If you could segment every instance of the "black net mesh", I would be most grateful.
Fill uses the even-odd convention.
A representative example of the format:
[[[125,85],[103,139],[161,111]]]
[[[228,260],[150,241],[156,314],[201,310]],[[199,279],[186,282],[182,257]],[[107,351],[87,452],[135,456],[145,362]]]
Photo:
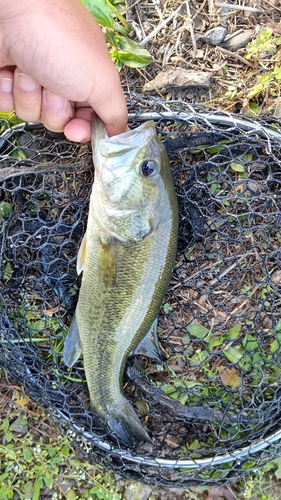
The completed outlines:
[[[280,306],[281,262],[280,125],[276,120],[256,120],[175,102],[167,104],[155,99],[128,95],[131,127],[147,119],[154,119],[160,136],[168,151],[179,201],[180,223],[177,260],[171,282],[159,314],[159,341],[166,360],[162,366],[150,359],[140,356],[128,361],[124,383],[124,395],[132,403],[155,445],[140,443],[130,450],[119,444],[96,425],[95,417],[88,409],[88,395],[82,359],[70,370],[62,362],[63,343],[75,309],[79,288],[75,264],[80,243],[86,227],[88,203],[94,175],[90,146],[70,143],[63,136],[46,131],[41,125],[21,124],[11,129],[4,120],[0,125],[5,129],[0,138],[0,218],[1,244],[0,319],[0,365],[25,387],[31,397],[48,411],[90,459],[127,477],[151,484],[182,487],[195,484],[223,482],[244,474],[280,453],[281,433],[280,425],[281,331]]]

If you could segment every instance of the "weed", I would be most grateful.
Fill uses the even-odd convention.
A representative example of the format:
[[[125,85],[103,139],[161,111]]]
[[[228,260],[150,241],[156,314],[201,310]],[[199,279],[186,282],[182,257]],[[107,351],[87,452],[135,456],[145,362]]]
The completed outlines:
[[[268,27],[264,27],[258,32],[256,38],[247,45],[246,50],[245,59],[252,61],[253,67],[253,71],[247,74],[244,81],[239,80],[236,85],[230,84],[224,96],[232,101],[242,100],[244,109],[248,107],[250,114],[257,114],[261,112],[261,107],[257,100],[262,99],[266,104],[271,98],[271,102],[274,103],[274,98],[279,98],[281,75],[281,66],[279,65],[280,53],[279,47],[281,44],[281,37],[275,37],[272,29]],[[270,55],[270,59],[265,59]]]
[[[34,430],[39,427],[39,422],[44,416],[41,410],[37,409],[39,413],[34,416],[24,412],[10,413],[7,417],[0,420],[0,500],[6,500],[14,498],[36,500],[42,497],[44,491],[53,494],[53,498],[64,498],[68,500],[73,500],[85,498],[107,500],[120,500],[121,496],[115,492],[116,488],[114,476],[107,473],[101,474],[99,468],[84,460],[80,462],[76,457],[67,437],[56,434],[55,438],[35,437]],[[29,402],[25,396],[25,401],[21,401],[22,406],[27,406]]]
[[[277,458],[264,465],[246,478],[243,482],[241,486],[244,491],[244,497],[242,497],[246,499],[273,500],[279,500],[280,496],[278,492],[280,488],[280,482],[278,481],[281,477],[281,458]]]
[[[138,68],[143,67],[149,64],[153,61],[152,57],[147,50],[142,48],[139,44],[135,42],[128,37],[131,28],[124,17],[126,6],[124,1],[116,0],[80,0],[81,3],[88,9],[103,28],[103,30],[107,43],[110,55],[119,71],[123,65],[133,68]]]

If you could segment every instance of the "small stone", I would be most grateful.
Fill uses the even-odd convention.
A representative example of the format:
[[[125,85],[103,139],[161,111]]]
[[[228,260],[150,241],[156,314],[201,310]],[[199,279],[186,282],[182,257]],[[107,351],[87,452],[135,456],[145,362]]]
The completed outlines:
[[[159,90],[163,92],[164,91],[169,91],[175,89],[182,89],[190,87],[198,87],[209,88],[210,86],[211,73],[200,71],[194,71],[186,70],[182,68],[176,68],[174,69],[164,70],[159,73],[151,82],[148,82],[144,85],[143,90],[145,92],[151,92]]]
[[[276,118],[280,119],[281,117],[281,102],[279,102],[276,107],[275,112],[275,114],[274,114]]]
[[[224,6],[223,6],[218,10],[218,14],[221,15],[225,15],[229,13],[229,8]]]
[[[76,485],[76,483],[75,479],[71,478],[64,478],[63,476],[59,476],[58,481],[59,486],[61,490],[65,493]]]
[[[227,29],[221,26],[218,26],[207,31],[204,38],[205,42],[205,43],[216,46],[221,44],[227,34]]]
[[[24,417],[20,416],[15,420],[14,420],[12,424],[10,426],[10,430],[20,434],[26,434],[27,430],[27,424],[23,423],[23,418]]]
[[[243,32],[225,40],[221,43],[221,47],[233,52],[238,50],[239,49],[244,47],[251,41],[253,34],[253,30],[245,30]]]
[[[150,496],[152,491],[151,487],[148,486],[140,483],[130,483],[125,489],[124,494],[123,492],[124,500],[135,500],[136,498],[139,500],[147,500]]]

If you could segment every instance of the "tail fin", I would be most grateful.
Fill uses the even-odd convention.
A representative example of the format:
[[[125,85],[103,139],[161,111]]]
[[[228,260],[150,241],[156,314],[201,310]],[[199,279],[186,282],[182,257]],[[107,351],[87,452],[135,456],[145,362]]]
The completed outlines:
[[[124,396],[121,396],[123,400],[119,400],[117,405],[107,407],[107,423],[114,436],[117,438],[130,448],[134,445],[134,440],[143,441],[153,444],[151,439],[143,427],[133,408],[125,398]]]

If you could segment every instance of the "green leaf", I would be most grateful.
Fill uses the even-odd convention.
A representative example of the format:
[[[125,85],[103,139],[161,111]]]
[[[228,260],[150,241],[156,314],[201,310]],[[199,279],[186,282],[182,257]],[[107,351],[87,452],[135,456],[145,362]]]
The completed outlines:
[[[240,333],[242,325],[240,324],[238,324],[230,329],[227,336],[230,339],[234,339],[238,337]]]
[[[171,307],[169,303],[165,303],[164,305],[163,303],[163,309],[165,314],[168,314],[173,311],[173,307]]]
[[[5,431],[9,429],[10,425],[9,420],[6,418],[4,418],[1,425],[0,429]]]
[[[33,494],[32,500],[39,500],[40,496],[40,492],[42,487],[42,481],[38,479],[35,482]]]
[[[8,215],[11,212],[12,208],[10,203],[4,201],[0,203],[0,216],[4,217]]]
[[[218,346],[222,346],[225,341],[226,337],[223,335],[216,335],[211,338],[208,345],[210,350],[215,347]]]
[[[236,162],[232,162],[230,165],[231,168],[236,172],[241,172],[239,173],[243,172],[244,174],[244,166],[241,164]]]
[[[214,146],[213,146],[206,148],[206,152],[211,153],[209,154],[214,154],[219,152],[223,150],[224,148],[224,146],[216,145]]]
[[[51,489],[53,485],[53,480],[51,474],[47,471],[46,470],[44,478],[44,482],[46,486],[46,487]]]
[[[130,38],[122,36],[118,36],[117,38],[116,36],[116,46],[123,52],[128,52],[145,59],[148,57],[152,62],[152,57],[147,50],[143,48],[137,43],[130,39]]]
[[[138,55],[134,54],[123,52],[118,51],[118,59],[120,63],[124,64],[129,67],[134,68],[138,68],[146,66],[152,62],[152,58],[147,58],[136,56]]]
[[[243,338],[242,344],[246,350],[254,350],[258,348],[259,347],[258,344],[256,337],[255,337],[251,335],[247,334],[244,339]]]
[[[113,37],[114,45],[117,47],[118,51],[114,50],[111,52],[111,56],[117,59],[124,64],[130,67],[136,68],[145,66],[153,62],[153,58],[147,50],[142,48],[139,44],[128,38],[123,36],[117,36]]]
[[[195,450],[199,449],[201,446],[200,442],[198,442],[200,441],[196,439],[189,445],[189,449],[194,451]]]
[[[189,395],[185,394],[179,397],[179,399],[180,403],[184,405],[187,401],[188,400],[188,396]]]
[[[277,466],[277,470],[275,471],[275,475],[277,479],[281,479],[281,457],[279,457],[275,459],[274,458],[273,463]]]
[[[171,393],[175,392],[175,387],[173,385],[169,384],[164,384],[161,388],[163,392],[167,395],[170,395]]]
[[[61,452],[62,456],[67,457],[69,456],[69,449],[67,447],[63,447],[61,450]]]
[[[80,0],[80,1],[91,13],[95,18],[99,24],[106,27],[113,28],[114,26],[114,20],[112,16],[110,8],[108,6],[104,0]]]
[[[6,431],[5,436],[6,440],[8,443],[12,441],[13,437],[13,436],[12,432],[8,431]]]
[[[30,460],[32,455],[31,454],[30,450],[28,448],[24,448],[23,453],[24,459],[25,461],[29,461]]]
[[[55,456],[57,452],[55,447],[51,446],[49,446],[48,449],[48,454],[50,457],[54,457]]]
[[[200,339],[204,339],[209,333],[209,329],[208,329],[203,326],[199,324],[191,324],[186,327],[186,330],[193,336]]]
[[[9,156],[15,158],[19,160],[22,160],[26,159],[26,154],[20,149],[18,148],[14,150]]]
[[[67,490],[66,496],[67,500],[76,500],[78,498],[76,494],[75,494],[73,490],[69,490],[68,492]],[[88,499],[88,494],[87,497]]]
[[[250,114],[252,115],[256,115],[260,113],[261,109],[261,107],[256,103],[252,101],[250,101],[249,104],[249,108],[251,112]]]
[[[235,363],[239,361],[241,359],[242,355],[238,350],[236,347],[231,346],[227,348],[229,349],[223,349],[224,355],[228,358],[230,362]]]
[[[273,73],[275,77],[277,80],[281,80],[281,67],[279,66],[275,66],[277,67],[274,67]]]

